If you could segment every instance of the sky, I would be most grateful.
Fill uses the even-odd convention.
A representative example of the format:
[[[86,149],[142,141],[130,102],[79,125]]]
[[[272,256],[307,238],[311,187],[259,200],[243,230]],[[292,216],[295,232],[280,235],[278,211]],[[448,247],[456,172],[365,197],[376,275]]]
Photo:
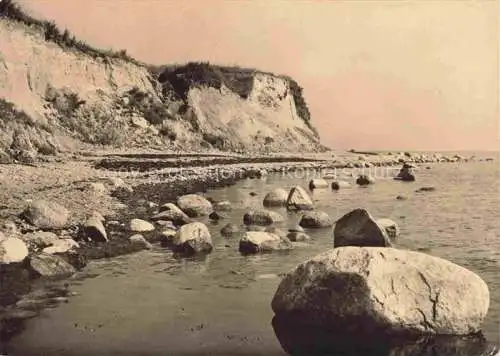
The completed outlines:
[[[54,20],[62,28],[67,28],[78,37],[97,47],[123,49],[138,59],[153,64],[183,63],[189,61],[208,61],[218,64],[238,65],[292,76],[302,87],[311,112],[313,124],[317,127],[323,142],[333,148],[420,150],[496,150],[500,148],[499,71],[500,0],[419,0],[411,1],[389,0],[355,0],[345,1],[321,0],[19,0],[21,4],[36,16]]]

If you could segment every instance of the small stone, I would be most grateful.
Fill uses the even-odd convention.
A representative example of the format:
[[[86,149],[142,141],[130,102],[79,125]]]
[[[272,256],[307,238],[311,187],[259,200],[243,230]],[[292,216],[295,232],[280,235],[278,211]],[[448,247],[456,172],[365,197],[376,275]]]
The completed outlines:
[[[134,235],[129,238],[129,241],[133,244],[141,246],[145,249],[151,249],[152,247],[152,246],[142,235],[138,234]]]
[[[155,229],[154,225],[146,221],[139,219],[135,218],[130,221],[129,227],[130,231],[137,232],[147,232],[154,231]]]
[[[230,236],[234,234],[238,233],[241,231],[238,225],[231,223],[227,223],[221,230],[221,235],[226,236]]]

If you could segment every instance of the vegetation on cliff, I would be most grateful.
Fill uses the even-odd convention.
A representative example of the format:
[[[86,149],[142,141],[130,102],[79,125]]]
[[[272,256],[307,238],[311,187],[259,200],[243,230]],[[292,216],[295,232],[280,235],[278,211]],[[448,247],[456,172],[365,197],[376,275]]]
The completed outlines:
[[[151,67],[151,71],[155,74],[158,80],[162,84],[163,94],[166,97],[171,97],[175,99],[185,100],[190,88],[200,86],[206,86],[218,89],[223,85],[244,99],[247,99],[253,87],[253,78],[255,74],[265,74],[286,80],[288,83],[295,102],[297,113],[316,134],[316,131],[310,122],[310,112],[302,92],[303,90],[296,81],[287,76],[278,76],[274,74],[246,68],[221,66],[211,64],[208,62],[190,62],[185,65],[179,66],[171,66]]]
[[[7,31],[6,41],[26,40],[23,46],[30,46],[33,39],[30,34],[37,33],[36,44],[39,37],[79,57],[84,64],[87,57],[101,60],[91,61],[97,73],[109,73],[110,68],[112,73],[125,74],[98,78],[104,86],[82,93],[73,79],[52,87],[51,74],[55,67],[37,68],[48,73],[38,85],[39,92],[27,91],[38,107],[22,102],[2,103],[0,125],[17,121],[16,127],[4,132],[0,151],[10,151],[10,142],[17,131],[30,130],[29,140],[36,141],[35,132],[43,131],[44,136],[62,134],[86,143],[118,146],[135,142],[146,145],[156,141],[158,146],[167,141],[186,146],[199,141],[221,149],[241,148],[245,145],[270,149],[274,136],[305,146],[318,141],[318,135],[310,120],[310,113],[302,93],[302,88],[292,78],[246,68],[216,65],[206,62],[191,62],[184,65],[148,66],[131,57],[124,51],[109,51],[97,49],[77,39],[67,30],[60,30],[54,22],[36,19],[24,11],[23,7],[12,0],[0,0],[0,21],[7,20],[2,25]],[[230,138],[224,121],[220,121],[218,117],[230,111],[233,105],[243,104],[233,95],[226,96],[226,107],[217,107],[219,102],[202,101],[201,106],[211,112],[210,125],[201,128],[192,106],[200,105],[187,100],[189,89],[198,87],[227,88],[246,102],[254,89],[255,77],[260,74],[285,81],[288,94],[293,96],[298,115],[310,129],[303,127],[302,123],[291,123],[293,134],[287,131],[277,123],[282,118],[272,106],[283,98],[270,98],[271,103],[258,108],[262,113],[251,103],[240,112],[238,128],[243,133]],[[246,134],[254,129],[250,117],[270,117],[275,114],[279,116],[270,121],[277,124],[261,135],[261,127],[256,127],[253,134]],[[23,68],[6,69],[6,74],[14,77],[16,69],[23,76]],[[287,102],[282,102],[284,109],[285,120],[290,113]],[[36,56],[24,63],[27,69],[34,67],[29,61],[37,62]],[[38,152],[47,151],[41,144],[34,147]],[[278,141],[273,149],[281,149],[285,147]],[[78,80],[85,74],[76,71]],[[48,46],[47,50],[53,54],[53,46]],[[8,31],[12,31],[19,37],[10,36]],[[140,66],[124,65],[126,61]],[[15,105],[27,112],[16,111]],[[253,135],[251,141],[246,140],[248,135]],[[6,98],[19,98],[7,94]],[[46,127],[37,126],[41,121]],[[35,114],[36,119],[28,117]],[[16,47],[11,44],[7,49]]]
[[[95,48],[80,40],[77,40],[66,28],[63,32],[53,21],[41,21],[27,14],[12,0],[4,0],[0,2],[0,18],[7,18],[38,29],[44,34],[45,40],[55,43],[63,48],[76,49],[94,58],[108,59],[113,58],[130,61],[138,65],[144,65],[126,53],[126,50],[115,51],[111,50],[104,50]]]

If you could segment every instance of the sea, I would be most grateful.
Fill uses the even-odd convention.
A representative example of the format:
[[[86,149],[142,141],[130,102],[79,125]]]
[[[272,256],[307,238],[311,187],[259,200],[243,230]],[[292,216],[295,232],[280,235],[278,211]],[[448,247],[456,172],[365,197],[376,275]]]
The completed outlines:
[[[282,276],[295,266],[333,247],[332,228],[308,230],[311,240],[289,252],[243,256],[238,251],[238,239],[219,235],[221,227],[228,222],[243,224],[242,215],[249,209],[262,207],[262,201],[267,192],[277,187],[287,189],[300,185],[306,187],[311,177],[306,171],[299,174],[270,174],[259,179],[245,179],[227,188],[210,190],[205,194],[215,200],[229,200],[234,208],[216,225],[204,217],[197,220],[207,223],[215,246],[212,253],[203,257],[176,258],[171,251],[156,245],[150,250],[105,260],[92,261],[85,270],[65,282],[74,295],[65,303],[43,310],[39,316],[29,320],[17,334],[3,348],[8,355],[257,355],[285,355],[293,353],[280,339],[273,322],[273,314],[270,304]],[[328,189],[317,189],[311,192],[316,209],[328,213],[334,221],[355,208],[366,208],[375,218],[390,218],[398,223],[401,231],[395,243],[397,248],[419,251],[449,260],[474,272],[487,282],[490,293],[490,307],[482,328],[482,335],[493,348],[477,351],[458,347],[446,349],[446,353],[440,353],[427,345],[424,351],[412,346],[383,351],[379,355],[496,355],[494,345],[500,345],[500,168],[497,155],[495,161],[469,162],[418,165],[416,182],[395,181],[380,173],[375,184],[365,187],[353,186],[335,191]],[[274,208],[287,218],[283,228],[292,227],[298,223],[300,214],[288,212],[283,208]],[[356,171],[344,171],[342,179],[354,182]],[[435,191],[415,192],[420,187],[434,187]],[[336,355],[355,355],[340,352]]]

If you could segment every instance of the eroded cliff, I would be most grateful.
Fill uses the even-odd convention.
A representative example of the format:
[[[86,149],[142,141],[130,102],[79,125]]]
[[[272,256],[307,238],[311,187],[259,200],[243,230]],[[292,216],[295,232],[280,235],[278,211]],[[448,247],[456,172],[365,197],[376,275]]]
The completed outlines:
[[[320,149],[319,138],[310,121],[309,113],[300,88],[291,78],[246,69],[219,67],[201,63],[191,63],[183,66],[152,68],[127,58],[90,54],[76,46],[66,45],[76,40],[64,38],[66,33],[59,35],[62,39],[55,41],[48,40],[47,29],[4,16],[0,16],[0,160],[30,160],[37,154],[52,154],[62,151],[70,151],[86,145],[99,145],[130,148],[137,147],[195,150],[201,149],[242,150],[246,152],[281,151],[314,151]]]

